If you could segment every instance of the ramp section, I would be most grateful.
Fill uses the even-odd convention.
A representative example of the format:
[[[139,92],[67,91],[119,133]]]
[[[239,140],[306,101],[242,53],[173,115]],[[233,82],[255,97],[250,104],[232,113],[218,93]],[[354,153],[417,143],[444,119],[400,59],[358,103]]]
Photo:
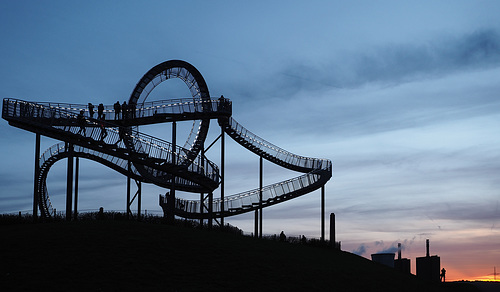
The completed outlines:
[[[262,188],[262,199],[260,199],[261,192],[258,188],[233,195],[225,196],[224,200],[218,199],[214,199],[212,209],[216,217],[227,217],[253,211],[262,207],[266,207],[298,197],[318,189],[325,185],[332,176],[332,164],[330,160],[300,156],[287,151],[259,137],[248,130],[231,118],[224,118],[219,119],[220,125],[229,136],[245,148],[269,161],[287,169],[305,173],[304,175],[284,181],[266,186]],[[179,200],[176,201],[176,214],[182,217],[193,218],[210,218],[205,210],[201,211],[204,207],[199,201],[193,200]]]

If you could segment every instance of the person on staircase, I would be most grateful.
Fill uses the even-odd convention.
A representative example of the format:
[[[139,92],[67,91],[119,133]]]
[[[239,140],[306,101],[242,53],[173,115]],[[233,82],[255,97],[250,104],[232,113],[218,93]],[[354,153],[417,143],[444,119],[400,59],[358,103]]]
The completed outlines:
[[[86,134],[86,130],[85,126],[86,122],[84,115],[84,110],[81,110],[77,117],[77,122],[80,128],[78,132],[77,133],[78,135],[82,135],[85,136]]]
[[[104,140],[107,136],[107,131],[104,124],[105,119],[105,115],[103,113],[100,117],[100,131],[101,129],[100,137],[100,141],[103,142],[104,142]]]

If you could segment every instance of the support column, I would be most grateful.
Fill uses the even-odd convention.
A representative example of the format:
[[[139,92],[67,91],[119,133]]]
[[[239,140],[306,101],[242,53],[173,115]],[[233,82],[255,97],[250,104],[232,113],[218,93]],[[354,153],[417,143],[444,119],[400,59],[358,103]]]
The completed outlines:
[[[136,181],[137,188],[137,195],[138,203],[137,201],[138,207],[138,212],[137,210],[138,217],[137,221],[141,221],[141,212],[142,188],[142,184],[139,180],[139,182]]]
[[[69,143],[66,143],[67,148],[65,149],[69,153],[68,157],[67,172],[67,184],[66,205],[66,219],[67,221],[71,221],[72,215],[72,202],[73,180],[73,144]]]
[[[324,242],[325,240],[325,188],[326,187],[322,186],[321,191],[321,241]]]
[[[211,229],[213,225],[213,192],[210,192],[209,195],[209,203],[208,201],[209,207],[208,205],[209,212],[209,216],[208,225],[209,229]]]
[[[37,222],[38,216],[38,207],[39,203],[38,200],[39,198],[38,181],[40,169],[39,161],[40,155],[40,141],[41,139],[40,134],[36,133],[35,144],[35,153],[34,174],[34,187],[33,208],[33,220]]]
[[[167,220],[168,222],[173,224],[175,219],[174,210],[175,212],[175,177],[173,174],[172,177],[170,195],[167,201],[167,207],[168,211],[167,216]],[[172,164],[175,165],[177,164],[176,151],[176,121],[172,121]]]
[[[263,196],[262,192],[263,186],[263,158],[261,154],[260,158],[259,167],[259,212],[260,216],[259,221],[259,238],[262,238],[263,216],[263,211],[262,204]]]
[[[77,209],[78,203],[78,191],[79,185],[78,187],[79,181],[79,157],[76,157],[75,160],[75,176],[74,181],[75,179],[74,194],[74,220],[76,221],[78,218],[78,213]]]
[[[224,203],[224,199],[225,173],[225,136],[224,129],[221,125],[221,182],[220,186],[221,190],[221,226],[224,227],[224,212],[225,208]]]
[[[259,214],[258,210],[259,209],[255,210],[254,225],[254,237],[257,238],[258,238],[258,224]]]
[[[204,193],[200,193],[200,216],[201,214],[199,224],[200,224],[200,228],[203,228],[203,221],[204,205]]]
[[[203,222],[204,204],[204,199],[205,201],[204,193],[200,193],[200,218],[199,225],[200,223],[200,228],[203,228]],[[205,165],[205,158],[204,160],[205,154],[205,148],[203,145],[201,152],[202,153],[201,158],[202,164],[204,168]]]
[[[130,201],[131,183],[131,179],[129,173],[130,175],[131,169],[131,163],[129,159],[128,164],[128,170],[127,181],[127,185],[126,204],[126,218],[127,220],[130,219],[130,212],[131,214],[130,205]]]

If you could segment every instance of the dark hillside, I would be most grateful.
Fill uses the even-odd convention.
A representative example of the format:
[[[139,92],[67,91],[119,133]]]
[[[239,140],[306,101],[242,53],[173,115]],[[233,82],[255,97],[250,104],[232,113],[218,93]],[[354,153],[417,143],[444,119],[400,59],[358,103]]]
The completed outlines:
[[[265,240],[260,240],[224,232],[192,229],[183,227],[127,221],[88,221],[84,222],[1,225],[0,271],[0,286],[2,291],[478,291],[467,284],[432,284],[421,282],[413,276],[405,275],[352,254],[323,248]]]

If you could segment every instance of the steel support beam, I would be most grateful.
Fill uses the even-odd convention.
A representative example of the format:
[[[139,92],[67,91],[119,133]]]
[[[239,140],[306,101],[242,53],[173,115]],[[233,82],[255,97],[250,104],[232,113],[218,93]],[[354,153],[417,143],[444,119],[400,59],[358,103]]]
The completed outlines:
[[[259,209],[255,210],[254,215],[254,237],[257,238],[258,238],[258,222],[259,214],[258,210]]]
[[[200,193],[200,214],[202,215],[204,212],[204,193]],[[204,167],[205,163],[205,159],[204,161],[205,153],[205,149],[206,148],[202,147],[201,152],[202,153],[201,158],[202,164]],[[200,216],[200,222],[199,220],[200,228],[203,228],[203,216]],[[212,143],[213,144],[209,146],[209,148],[214,144]]]
[[[221,197],[221,226],[224,227],[224,211],[225,209],[224,202],[225,188],[224,190],[225,184],[225,133],[223,128],[221,125],[221,182],[220,186],[221,190],[220,189]]]
[[[75,160],[75,175],[74,182],[75,180],[74,193],[74,213],[73,213],[75,222],[78,218],[78,197],[79,179],[79,157],[76,157]]]
[[[209,195],[209,200],[208,204],[209,204],[208,208],[209,216],[208,225],[209,229],[211,229],[213,225],[213,192],[210,192]]]
[[[128,171],[129,175],[127,175],[127,199],[126,214],[126,218],[129,219],[132,215],[131,207],[136,198],[138,199],[137,203],[138,209],[137,213],[138,217],[137,220],[141,221],[141,202],[142,186],[141,181],[134,179],[137,189],[132,199],[130,198],[131,196],[131,175],[130,175],[132,171],[131,166],[132,168],[132,164],[129,160],[128,163]]]
[[[137,196],[138,202],[137,201],[138,209],[137,213],[138,215],[138,221],[141,221],[141,203],[142,197],[142,184],[141,182],[136,180],[137,190],[135,197],[136,196]]]
[[[172,175],[171,182],[170,198],[167,198],[167,210],[168,208],[167,216],[167,220],[169,223],[173,223],[175,218],[174,212],[175,210],[175,177],[176,176]],[[172,121],[172,164],[176,165],[177,164],[176,153],[176,121]]]
[[[127,185],[126,204],[126,218],[129,219],[130,219],[131,210],[130,209],[130,201],[131,183],[131,179],[130,175],[127,175]],[[132,172],[131,171],[131,163],[129,159],[128,164],[128,173]]]
[[[200,228],[203,228],[203,215],[205,206],[204,205],[204,193],[200,193],[200,215],[201,213],[199,224],[200,224]]]
[[[67,148],[66,149],[68,152],[67,175],[67,183],[66,204],[66,219],[67,221],[71,221],[72,215],[72,202],[73,180],[73,148],[73,144],[69,143],[66,143]]]
[[[259,164],[259,216],[259,238],[262,238],[263,217],[263,210],[262,206],[263,194],[262,192],[263,188],[263,158],[261,154]]]
[[[38,180],[40,169],[39,161],[40,157],[40,142],[41,138],[40,134],[37,133],[35,139],[35,153],[34,174],[34,187],[33,208],[33,220],[37,222],[38,216],[38,211],[39,201],[38,203],[39,195],[38,184]]]
[[[321,241],[324,242],[325,240],[325,188],[324,184],[321,188]]]

